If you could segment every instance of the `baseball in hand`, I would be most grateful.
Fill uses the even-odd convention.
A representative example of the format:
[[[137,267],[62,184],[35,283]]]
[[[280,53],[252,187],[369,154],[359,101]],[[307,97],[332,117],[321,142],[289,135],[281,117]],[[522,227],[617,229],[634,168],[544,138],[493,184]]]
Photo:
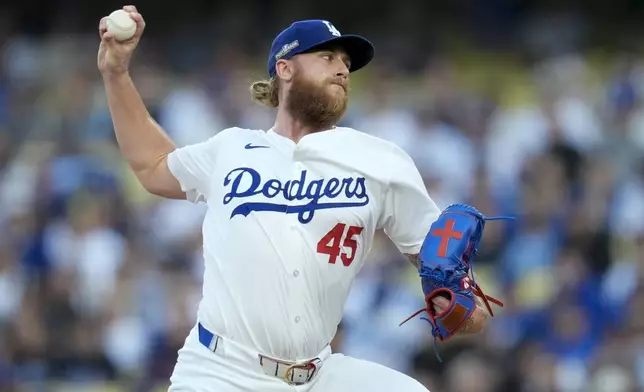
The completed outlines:
[[[107,31],[111,33],[117,41],[124,41],[133,37],[136,31],[137,27],[136,23],[125,10],[120,9],[111,13],[108,17],[106,24]]]

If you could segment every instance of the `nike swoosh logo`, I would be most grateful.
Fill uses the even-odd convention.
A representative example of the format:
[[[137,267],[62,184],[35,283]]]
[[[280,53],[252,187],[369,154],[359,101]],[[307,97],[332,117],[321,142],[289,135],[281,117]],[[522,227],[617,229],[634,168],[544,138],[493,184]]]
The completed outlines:
[[[252,143],[250,143],[244,146],[245,149],[250,149],[265,148],[269,148],[269,146],[257,145],[252,145]]]

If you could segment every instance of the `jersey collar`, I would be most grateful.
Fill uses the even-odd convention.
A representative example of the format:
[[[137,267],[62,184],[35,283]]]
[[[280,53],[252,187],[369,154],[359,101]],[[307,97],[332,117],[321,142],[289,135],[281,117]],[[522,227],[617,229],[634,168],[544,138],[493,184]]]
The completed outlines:
[[[305,135],[300,139],[299,143],[296,143],[292,140],[288,138],[278,134],[274,130],[274,128],[270,128],[267,132],[267,136],[274,142],[281,146],[288,147],[292,149],[296,148],[300,144],[306,139],[313,138],[319,135],[324,133],[336,131],[339,128],[335,126],[327,130]]]

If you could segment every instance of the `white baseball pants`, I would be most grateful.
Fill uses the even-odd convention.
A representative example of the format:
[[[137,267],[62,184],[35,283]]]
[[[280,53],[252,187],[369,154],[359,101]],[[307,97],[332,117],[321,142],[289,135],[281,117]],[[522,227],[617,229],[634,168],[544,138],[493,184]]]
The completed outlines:
[[[216,353],[210,350],[199,342],[197,326],[190,333],[183,347],[179,352],[179,357],[172,376],[169,392],[347,392],[389,392],[393,391],[408,392],[429,392],[423,385],[408,376],[378,364],[345,356],[341,354],[332,354],[328,346],[317,356],[323,361],[320,369],[310,382],[300,385],[291,385],[279,378],[267,375],[260,366],[257,352],[227,340],[219,341],[225,346]]]

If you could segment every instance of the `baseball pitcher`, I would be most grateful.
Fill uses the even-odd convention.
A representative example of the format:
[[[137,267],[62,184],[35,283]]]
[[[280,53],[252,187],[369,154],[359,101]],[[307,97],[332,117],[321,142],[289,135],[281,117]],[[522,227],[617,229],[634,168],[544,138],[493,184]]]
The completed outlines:
[[[416,267],[426,299],[426,318],[436,339],[441,342],[459,333],[480,332],[486,323],[490,300],[472,278],[470,267],[487,218],[470,206],[454,205],[441,212],[430,198],[413,160],[397,146],[353,129],[336,126],[347,106],[350,74],[369,64],[375,52],[372,44],[362,36],[341,34],[328,20],[306,20],[293,23],[274,38],[267,61],[267,79],[251,85],[252,99],[276,110],[274,126],[268,130],[229,128],[201,143],[178,149],[150,116],[129,75],[127,66],[146,25],[141,15],[132,5],[124,8],[138,25],[134,38],[118,42],[106,29],[105,17],[100,21],[98,61],[120,150],[146,191],[163,197],[207,203],[208,211],[203,223],[204,283],[197,321],[182,347],[171,380],[170,391],[211,392],[282,392],[427,391],[422,385],[408,376],[379,365],[331,352],[329,345],[335,335],[349,290],[371,247],[376,229],[382,229]],[[477,305],[477,295],[488,307],[487,311]]]

